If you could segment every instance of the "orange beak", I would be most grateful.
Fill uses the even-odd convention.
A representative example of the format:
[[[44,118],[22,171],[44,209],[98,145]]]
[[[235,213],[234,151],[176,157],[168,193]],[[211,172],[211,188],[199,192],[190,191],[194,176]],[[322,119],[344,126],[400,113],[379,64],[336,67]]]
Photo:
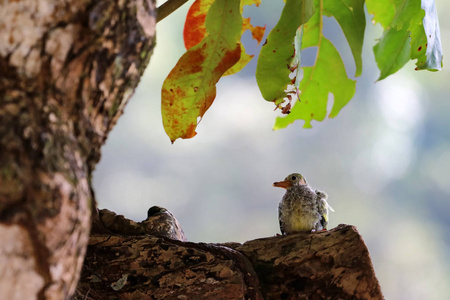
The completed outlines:
[[[292,186],[292,183],[289,181],[287,180],[283,180],[285,181],[275,182],[273,184],[274,187],[279,187],[287,189]]]

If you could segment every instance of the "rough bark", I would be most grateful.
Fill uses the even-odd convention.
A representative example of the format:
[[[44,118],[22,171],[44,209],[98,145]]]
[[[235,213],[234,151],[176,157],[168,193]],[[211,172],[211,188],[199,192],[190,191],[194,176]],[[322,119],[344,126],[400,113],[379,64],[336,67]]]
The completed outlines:
[[[296,234],[285,236],[277,236],[249,241],[245,243],[209,244],[185,242],[149,236],[123,236],[115,234],[94,234],[90,239],[87,256],[75,299],[245,299],[383,299],[379,284],[375,276],[367,248],[354,226],[342,225],[329,231],[309,234]]]
[[[89,237],[92,194],[90,186],[91,173],[100,156],[100,148],[137,85],[153,49],[155,30],[154,0],[111,1],[73,0],[60,1],[50,0],[23,0],[19,1],[3,1],[0,5],[0,238],[0,289],[2,299],[61,299],[69,297],[75,290]]]
[[[266,299],[383,299],[380,287],[375,275],[368,250],[356,227],[348,225],[340,225],[332,230],[309,234],[305,233],[261,239],[247,242],[235,248],[250,259],[259,277],[262,291]]]

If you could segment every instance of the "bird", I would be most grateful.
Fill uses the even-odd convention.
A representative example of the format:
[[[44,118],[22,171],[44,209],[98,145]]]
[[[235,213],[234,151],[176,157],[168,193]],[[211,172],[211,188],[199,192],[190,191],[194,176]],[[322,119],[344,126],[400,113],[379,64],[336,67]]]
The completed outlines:
[[[147,235],[148,234],[156,236],[169,238],[175,240],[183,241],[187,241],[187,239],[182,228],[180,224],[173,214],[168,210],[162,207],[158,206],[153,206],[148,209],[147,215],[147,219],[139,223],[139,225]]]
[[[279,205],[278,211],[279,215],[279,222],[281,233],[284,235],[301,232],[313,232],[327,230],[328,226],[328,210],[335,212],[327,201],[327,194],[321,191],[312,189],[307,183],[305,177],[298,173],[292,173],[286,177],[283,181],[274,182],[272,186],[285,188],[286,191]]]

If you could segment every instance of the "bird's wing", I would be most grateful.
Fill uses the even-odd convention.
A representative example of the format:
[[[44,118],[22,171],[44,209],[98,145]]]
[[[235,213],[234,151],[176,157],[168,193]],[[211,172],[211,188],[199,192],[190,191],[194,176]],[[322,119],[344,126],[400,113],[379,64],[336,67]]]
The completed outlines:
[[[327,200],[328,196],[327,194],[321,191],[317,190],[315,191],[318,198],[318,203],[323,202],[323,204],[321,205],[325,206],[324,209],[326,208],[327,209],[333,212],[334,212],[334,209],[330,206],[326,200]]]
[[[328,208],[332,211],[334,211],[331,207],[326,201],[327,197],[328,197],[326,193],[322,192],[323,191],[316,190],[317,200],[317,205],[318,211],[321,217],[321,218],[320,222],[323,228],[323,229],[327,229],[328,225]]]

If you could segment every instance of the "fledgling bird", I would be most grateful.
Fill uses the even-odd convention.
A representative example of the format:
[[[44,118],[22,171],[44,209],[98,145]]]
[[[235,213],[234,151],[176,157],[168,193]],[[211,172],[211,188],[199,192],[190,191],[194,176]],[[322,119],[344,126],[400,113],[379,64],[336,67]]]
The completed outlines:
[[[186,237],[181,226],[178,221],[172,213],[168,210],[162,207],[158,206],[152,206],[148,211],[147,219],[139,223],[140,227],[144,230],[145,233],[150,234],[155,236],[166,237],[171,239],[183,241],[187,241]]]
[[[334,211],[327,202],[327,194],[317,190],[313,190],[307,183],[305,178],[300,173],[292,173],[286,177],[284,181],[276,182],[272,186],[285,188],[286,192],[283,197],[279,205],[279,217],[280,229],[282,234],[288,234],[300,232],[306,232],[326,230],[328,225],[328,210]]]

